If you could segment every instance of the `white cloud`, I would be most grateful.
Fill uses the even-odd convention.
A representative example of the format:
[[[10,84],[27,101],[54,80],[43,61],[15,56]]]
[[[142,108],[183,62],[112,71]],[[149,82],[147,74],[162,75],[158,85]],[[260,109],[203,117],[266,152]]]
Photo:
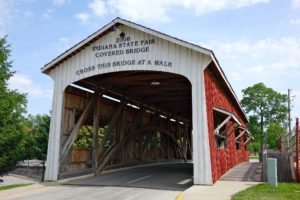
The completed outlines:
[[[249,6],[260,3],[267,3],[271,0],[220,0],[183,0],[185,1],[180,1],[184,7],[190,9],[194,11],[196,15],[200,15],[211,12],[228,9],[235,9],[243,7]]]
[[[289,24],[294,25],[299,25],[300,23],[300,18],[296,18],[298,19],[291,19],[289,22]]]
[[[87,13],[79,13],[74,16],[78,19],[79,19],[81,23],[86,24],[90,18],[90,15]]]
[[[6,32],[6,30],[12,19],[13,5],[13,1],[7,0],[0,0],[0,34],[1,32],[0,37],[1,35],[1,34]]]
[[[102,16],[106,14],[107,6],[106,8],[106,3],[102,0],[94,0],[93,2],[89,4],[89,8],[91,8],[93,12],[96,16]]]
[[[291,93],[291,98],[292,96],[291,101],[292,99],[291,104],[292,104],[291,109],[292,109],[291,112],[291,116],[293,117],[292,119],[294,123],[295,121],[295,117],[300,117],[300,90],[292,90]]]
[[[54,45],[57,50],[64,51],[67,49],[69,49],[72,45],[73,47],[73,43],[66,37],[62,37],[58,39],[58,43],[55,43]]]
[[[112,13],[116,12],[120,16],[134,20],[153,20],[166,21],[170,19],[167,12],[173,8],[183,9],[196,15],[200,15],[221,10],[232,9],[237,9],[242,7],[249,6],[260,3],[267,3],[271,0],[142,0],[110,0],[106,1],[102,0],[94,0],[89,6],[93,11],[96,16],[102,16],[106,14],[108,9]]]
[[[69,42],[67,38],[63,37],[59,38],[59,41],[65,44],[67,44]]]
[[[238,82],[242,80],[242,75],[238,72],[232,72],[230,73],[229,74],[229,79],[232,80],[238,81]]]
[[[63,5],[68,2],[70,1],[68,0],[53,0],[52,2],[53,4],[58,6]]]
[[[43,12],[43,17],[47,19],[51,19],[52,17],[52,13],[56,10],[52,9],[46,9],[44,13]]]
[[[18,74],[18,73],[9,79],[8,83],[8,87],[11,89],[15,89],[22,93],[27,93],[29,97],[40,98],[44,98],[51,99],[52,97],[52,89],[46,88],[46,87],[36,83],[28,76],[23,74]]]
[[[292,4],[293,8],[300,8],[300,0],[292,0]]]
[[[27,12],[23,12],[25,13],[23,14],[25,18],[33,18],[34,15],[32,11],[25,11]]]
[[[271,70],[287,71],[292,70],[300,70],[300,37],[283,37],[279,39],[272,39],[268,38],[263,40],[252,42],[245,40],[238,41],[232,42],[222,42],[212,41],[203,46],[208,46],[215,51],[217,55],[233,63],[238,67],[247,66],[247,69],[244,71],[257,73],[260,72],[271,72]],[[238,64],[234,62],[239,61]],[[246,63],[242,62],[246,60]],[[251,62],[249,63],[249,59]]]
[[[288,88],[293,89],[296,96],[294,103],[294,110],[292,113],[293,118],[297,114],[299,117],[300,105],[300,87],[299,83],[300,77],[300,37],[283,37],[275,39],[273,38],[268,38],[256,41],[242,40],[228,42],[216,41],[211,41],[201,45],[204,47],[208,47],[214,51],[224,71],[237,94],[240,98],[242,95],[241,90],[254,84],[260,82],[264,82],[267,86],[272,88],[277,91],[285,91],[286,94]]]
[[[159,1],[153,0],[154,1],[148,0],[143,1],[135,0],[127,0],[123,1],[119,0],[109,0],[107,4],[109,8],[113,11],[115,11],[121,16],[125,18],[128,18],[136,21],[141,20],[154,20],[165,21],[169,20],[169,16],[167,15],[167,11],[172,7],[177,5],[180,6],[179,1],[175,0],[174,1],[164,0]]]

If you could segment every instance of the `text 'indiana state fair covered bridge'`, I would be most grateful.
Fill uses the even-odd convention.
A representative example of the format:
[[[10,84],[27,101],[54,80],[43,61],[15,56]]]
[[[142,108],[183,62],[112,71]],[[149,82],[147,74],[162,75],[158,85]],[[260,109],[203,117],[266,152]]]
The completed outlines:
[[[54,91],[45,180],[50,181],[56,181],[68,173],[88,169],[98,174],[107,169],[113,167],[150,162],[156,162],[180,160],[192,160],[194,184],[200,184],[211,185],[228,170],[240,162],[248,161],[249,156],[245,146],[251,139],[250,133],[245,128],[248,121],[233,90],[212,51],[156,31],[123,19],[116,19],[71,48],[44,66],[41,71],[50,76],[54,81]],[[92,149],[78,158],[74,154],[74,142],[81,133],[90,133],[92,141]],[[74,164],[76,159],[82,162]]]

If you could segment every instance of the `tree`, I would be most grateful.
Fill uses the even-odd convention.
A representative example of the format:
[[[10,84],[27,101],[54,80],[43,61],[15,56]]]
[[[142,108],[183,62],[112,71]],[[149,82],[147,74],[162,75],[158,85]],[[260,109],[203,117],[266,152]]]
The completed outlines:
[[[260,150],[260,142],[254,141],[255,142],[251,142],[247,147],[250,152],[254,152],[255,156]]]
[[[249,118],[249,122],[247,126],[247,128],[251,133],[252,135],[255,139],[255,141],[260,141],[262,137],[262,135],[261,131],[259,127],[260,127],[258,120],[256,116],[250,116]]]
[[[42,115],[38,114],[35,116],[29,115],[27,120],[27,139],[25,142],[26,146],[30,146],[31,144],[31,147],[27,148],[27,159],[31,159],[34,158],[42,160],[46,160],[47,149],[48,145],[48,137],[50,126],[50,116],[46,114]]]
[[[261,146],[263,143],[263,139],[262,134],[264,133],[264,129],[267,128],[270,123],[280,123],[283,127],[286,123],[286,115],[288,110],[286,104],[287,96],[275,91],[271,88],[266,87],[263,83],[258,83],[241,91],[243,92],[243,99],[242,97],[241,103],[246,112],[257,119],[259,124],[260,130],[260,135],[261,135],[260,139]]]
[[[268,144],[270,149],[280,149],[280,138],[283,134],[285,129],[278,123],[270,123],[267,129],[266,134],[267,144]]]
[[[249,118],[249,122],[247,126],[247,128],[250,132],[254,138],[254,141],[253,141],[247,146],[249,151],[254,152],[255,154],[261,150],[260,144],[261,144],[260,142],[262,138],[262,135],[260,131],[259,124],[257,117],[253,116],[250,116]]]
[[[8,89],[7,82],[11,76],[12,77],[14,73],[11,69],[12,65],[8,60],[10,55],[9,47],[6,42],[6,37],[0,39],[0,176],[6,173],[10,170],[15,167],[17,162],[21,159],[22,155],[22,141],[24,134],[24,125],[23,127],[24,119],[23,115],[26,111],[26,96],[17,92],[17,91]]]
[[[94,127],[88,126],[84,126],[82,127],[81,127],[78,135],[75,140],[73,144],[73,148],[91,148],[92,146],[93,141],[92,136],[93,138],[93,133],[92,128]],[[98,137],[100,142],[104,135],[104,128],[99,128]],[[104,146],[106,147],[110,145],[106,144]],[[107,141],[110,142],[112,141],[109,141],[113,138],[111,138]]]

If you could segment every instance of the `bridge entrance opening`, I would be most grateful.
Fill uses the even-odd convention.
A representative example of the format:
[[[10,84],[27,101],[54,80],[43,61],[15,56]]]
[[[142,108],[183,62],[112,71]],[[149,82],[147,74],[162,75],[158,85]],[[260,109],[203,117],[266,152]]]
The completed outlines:
[[[126,71],[103,74],[83,79],[68,86],[65,90],[64,94],[63,131],[61,149],[60,178],[89,173],[94,173],[98,175],[105,171],[146,164],[151,165],[159,163],[187,163],[192,161],[192,101],[191,84],[187,78],[177,74],[153,71]],[[187,166],[190,170],[188,179],[192,179],[193,168]]]

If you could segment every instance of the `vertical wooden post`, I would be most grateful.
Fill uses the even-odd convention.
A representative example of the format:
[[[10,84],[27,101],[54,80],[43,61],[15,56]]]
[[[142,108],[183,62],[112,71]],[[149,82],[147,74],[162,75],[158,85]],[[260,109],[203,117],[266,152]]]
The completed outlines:
[[[144,109],[143,111],[142,107],[138,114],[134,117],[133,123],[128,134],[126,136],[122,141],[116,141],[105,151],[103,156],[99,159],[99,163],[97,167],[96,174],[99,174],[104,168],[108,162],[112,157],[120,148],[123,145],[131,139],[134,139],[136,136],[136,134],[135,134],[138,127],[141,126],[143,119]]]
[[[99,101],[98,96],[96,96],[95,101],[93,117],[93,139],[92,148],[92,152],[93,168],[95,169],[97,165],[97,156],[96,156],[99,150],[99,143],[98,139],[99,127]]]
[[[115,128],[116,123],[118,119],[119,118],[122,111],[123,110],[124,102],[121,102],[118,107],[115,114],[113,115],[110,123],[108,127],[106,128],[105,129],[105,133],[100,144],[99,145],[99,153],[97,155],[98,159],[102,153],[103,155],[104,150],[104,146],[108,139],[109,139],[110,133],[113,128]]]
[[[162,133],[160,133],[160,159],[163,159],[165,157],[164,146],[164,137]]]
[[[124,106],[122,110],[121,120],[120,125],[118,129],[119,135],[120,140],[123,140],[125,131],[125,121],[127,117],[126,114],[126,110],[127,106]],[[121,162],[122,164],[125,160],[125,153],[124,146],[122,146],[121,149]]]
[[[166,145],[167,143],[166,154],[167,160],[171,159],[170,158],[170,144],[169,137],[166,137]],[[167,131],[171,132],[170,131],[170,129],[169,124],[170,123],[166,122],[166,127]]]
[[[137,156],[138,154],[138,158],[141,162],[143,157],[143,153],[144,139],[144,133],[142,132],[140,133],[139,134],[139,142]]]
[[[185,124],[184,131],[186,136],[187,142],[187,157],[188,155],[192,156],[191,139],[190,141],[189,132],[190,134],[189,129]]]
[[[81,127],[84,123],[89,113],[91,106],[94,101],[94,97],[92,97],[88,102],[85,108],[77,122],[74,126],[69,136],[62,149],[61,157],[61,161],[62,163],[68,154],[72,144],[76,138],[76,137],[78,134]]]

